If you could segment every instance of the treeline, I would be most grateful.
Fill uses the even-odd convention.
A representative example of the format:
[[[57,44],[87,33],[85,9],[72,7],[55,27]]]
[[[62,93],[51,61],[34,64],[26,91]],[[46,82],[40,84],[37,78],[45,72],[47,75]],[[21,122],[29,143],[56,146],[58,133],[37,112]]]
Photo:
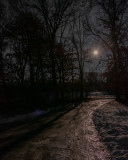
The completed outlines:
[[[98,89],[110,91],[116,95],[117,99],[120,99],[122,94],[125,95],[125,99],[127,100],[128,90],[127,79],[128,81],[128,68],[127,29],[127,16],[128,2],[119,0],[94,0],[90,1],[82,0],[80,2],[72,0],[31,0],[27,1],[23,0],[8,0],[4,1],[0,0],[0,90],[0,103],[4,110],[24,110],[28,111],[37,108],[45,108],[76,101],[84,99],[90,90]],[[92,61],[92,52],[94,44],[102,46],[106,51],[108,57],[106,70],[101,79],[93,72],[87,74],[87,67]]]
[[[45,108],[76,101],[83,99],[87,94],[83,76],[84,72],[85,55],[89,52],[83,48],[85,43],[83,38],[77,39],[78,33],[81,29],[81,23],[77,24],[77,20],[81,18],[80,13],[78,15],[78,3],[72,0],[54,0],[50,1],[46,0],[26,1],[15,0],[13,1],[9,0],[5,2],[0,1],[0,22],[1,26],[0,31],[0,69],[1,103],[7,112],[6,104],[9,106],[8,110],[24,111],[24,110],[28,111],[37,108]],[[84,36],[82,31],[80,36]],[[86,5],[84,1],[82,4]],[[79,45],[77,41],[80,41]]]

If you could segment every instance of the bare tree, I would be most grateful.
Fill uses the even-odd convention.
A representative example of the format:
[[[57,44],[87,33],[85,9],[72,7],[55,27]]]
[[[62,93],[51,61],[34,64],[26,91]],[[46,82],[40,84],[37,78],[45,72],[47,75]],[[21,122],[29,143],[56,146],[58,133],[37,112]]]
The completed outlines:
[[[6,20],[7,20],[6,17],[7,19],[6,14],[6,8],[3,2],[0,0],[0,72],[2,83],[2,84],[5,88],[5,82],[6,84],[5,80],[4,65],[4,60],[3,53],[6,47],[7,42],[6,44],[6,38],[5,34],[4,29],[7,23]]]
[[[108,60],[110,60],[108,64],[108,71],[106,72],[111,72],[111,75],[113,75],[113,78],[116,91],[117,99],[119,99],[120,93],[120,86],[122,82],[123,83],[122,79],[123,80],[124,60],[121,48],[122,46],[126,46],[128,38],[127,40],[128,27],[127,18],[128,4],[127,0],[121,1],[123,0],[96,0],[95,3],[96,17],[95,15],[92,21],[88,19],[87,20],[85,24],[85,28],[93,35],[103,43],[106,48],[110,50],[112,54],[112,58]],[[122,78],[121,82],[119,79],[120,76],[122,76]],[[124,55],[127,56],[127,54]]]
[[[53,1],[47,0],[36,0],[34,4],[34,6],[40,14],[43,22],[45,24],[47,37],[49,38],[49,52],[52,65],[52,74],[53,84],[56,88],[57,84],[57,80],[56,73],[55,67],[56,69],[56,57],[54,48],[55,44],[57,31],[58,31],[61,25],[66,25],[69,20],[72,14],[72,10],[71,8],[74,1],[72,0],[51,0]]]
[[[25,79],[26,71],[26,67],[28,67],[29,65],[30,81],[31,85],[33,85],[35,77],[35,73],[34,75],[35,69],[35,64],[34,64],[37,58],[40,59],[40,63],[42,63],[42,56],[41,54],[40,56],[40,52],[35,51],[38,47],[39,49],[42,44],[42,53],[43,51],[43,39],[41,36],[43,33],[43,29],[42,25],[37,17],[30,12],[27,12],[23,15],[18,15],[15,19],[8,27],[8,29],[7,34],[10,41],[11,49],[12,49],[10,54],[13,54],[16,71],[17,78],[22,86],[23,84]],[[41,68],[41,72],[42,70],[44,68]],[[42,41],[42,43],[39,42]],[[43,77],[43,72],[42,75]]]
[[[76,55],[78,66],[79,73],[80,87],[80,96],[81,100],[83,100],[84,86],[84,80],[85,66],[85,62],[88,62],[88,54],[87,43],[87,39],[83,26],[83,19],[80,14],[78,18],[78,19],[72,22],[72,24],[70,26],[70,30],[69,30],[71,33],[71,41],[73,45]]]

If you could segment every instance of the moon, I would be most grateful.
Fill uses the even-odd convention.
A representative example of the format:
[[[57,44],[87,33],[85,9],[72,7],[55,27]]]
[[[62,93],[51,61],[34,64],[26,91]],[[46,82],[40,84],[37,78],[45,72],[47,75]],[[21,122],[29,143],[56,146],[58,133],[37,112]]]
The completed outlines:
[[[94,50],[93,53],[94,55],[98,55],[99,51],[98,53],[98,50]]]

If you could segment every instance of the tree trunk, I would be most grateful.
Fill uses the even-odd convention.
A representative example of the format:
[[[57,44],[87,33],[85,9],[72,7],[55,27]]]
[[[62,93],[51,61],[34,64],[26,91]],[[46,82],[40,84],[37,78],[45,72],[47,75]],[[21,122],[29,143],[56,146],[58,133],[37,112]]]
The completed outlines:
[[[54,96],[54,100],[55,106],[58,100],[58,91],[57,82],[56,73],[56,69],[55,58],[53,46],[51,46],[50,53],[51,60],[52,66],[52,78],[53,88]]]
[[[34,76],[33,69],[32,60],[32,56],[30,52],[29,55],[29,64],[30,78],[30,83],[32,87],[34,84]]]
[[[2,80],[2,84],[4,87],[4,89],[6,85],[5,80],[4,72],[3,65],[3,57],[1,52],[0,54],[0,71]]]
[[[84,91],[83,84],[83,72],[81,72],[80,75],[80,100],[82,101],[84,96],[83,95]]]
[[[1,50],[0,57],[0,70],[2,83],[3,88],[2,86],[3,90],[3,99],[4,99],[8,102],[9,101],[6,89],[7,89],[6,86],[6,84],[4,72],[3,61],[3,57],[2,52]]]
[[[57,88],[55,87],[57,87],[57,81],[56,75],[56,71],[55,67],[56,69],[55,60],[55,56],[52,48],[50,52],[51,57],[52,69],[52,73],[53,87]]]

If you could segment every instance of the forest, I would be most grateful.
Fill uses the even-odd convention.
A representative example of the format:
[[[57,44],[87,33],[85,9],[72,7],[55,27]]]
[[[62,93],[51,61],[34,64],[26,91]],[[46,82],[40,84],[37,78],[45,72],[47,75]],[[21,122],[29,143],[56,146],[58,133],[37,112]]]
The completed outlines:
[[[90,91],[104,91],[115,95],[117,100],[128,101],[128,38],[128,4],[127,0],[83,0],[79,1],[75,0],[21,0],[6,0],[4,1],[0,0],[0,107],[2,113],[21,113],[33,111],[36,109],[42,109],[53,108],[60,105],[82,101],[86,99]],[[97,64],[95,64],[95,58],[98,60]],[[103,58],[99,58],[101,54]],[[94,66],[92,70],[90,66]]]

